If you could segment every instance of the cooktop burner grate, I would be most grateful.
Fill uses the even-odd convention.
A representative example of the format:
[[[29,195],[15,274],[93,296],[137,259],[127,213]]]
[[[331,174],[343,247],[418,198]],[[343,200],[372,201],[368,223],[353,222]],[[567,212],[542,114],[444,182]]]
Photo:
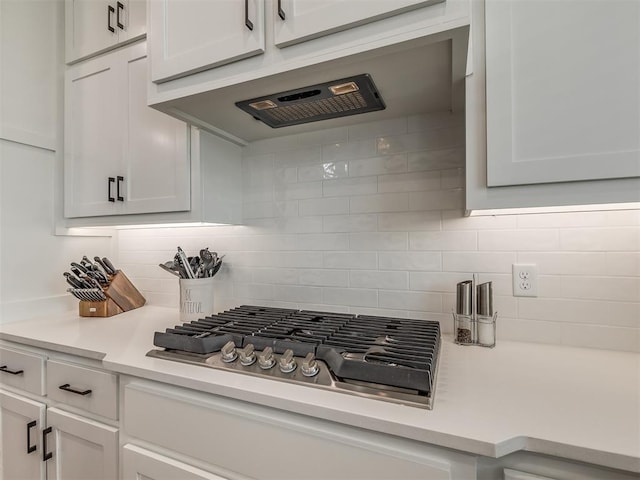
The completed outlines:
[[[282,354],[290,348],[295,356],[303,357],[311,353],[327,364],[333,375],[341,381],[363,382],[415,391],[421,394],[429,394],[433,387],[438,351],[440,343],[440,325],[435,321],[346,314],[251,306],[246,305],[195,321],[185,323],[155,334],[154,345],[167,349],[168,355],[171,351],[204,355],[219,352],[231,339],[238,348],[252,344],[257,352],[271,346],[274,353]]]

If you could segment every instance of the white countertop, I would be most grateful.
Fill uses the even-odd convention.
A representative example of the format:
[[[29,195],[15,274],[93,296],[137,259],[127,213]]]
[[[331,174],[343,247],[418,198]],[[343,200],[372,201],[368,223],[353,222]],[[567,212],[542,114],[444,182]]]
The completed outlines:
[[[142,377],[400,436],[489,457],[500,457],[522,449],[640,473],[640,354],[515,342],[499,341],[494,349],[457,346],[448,336],[443,339],[433,410],[426,410],[239,374],[146,357],[146,352],[153,348],[153,333],[180,323],[177,310],[151,306],[145,307],[108,318],[82,318],[72,313],[0,325],[0,339],[40,348],[101,360],[105,368],[118,372]]]

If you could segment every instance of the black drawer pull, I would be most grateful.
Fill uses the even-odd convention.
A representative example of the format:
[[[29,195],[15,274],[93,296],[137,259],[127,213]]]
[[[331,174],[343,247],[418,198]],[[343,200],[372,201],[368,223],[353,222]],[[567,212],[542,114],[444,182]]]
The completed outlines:
[[[112,13],[116,12],[115,11],[114,7],[110,5],[108,5],[108,21],[107,26],[108,24],[108,30],[113,33],[115,33],[115,29],[111,24],[111,19]]]
[[[35,451],[36,451],[36,445],[31,445],[31,429],[37,426],[37,422],[38,421],[34,420],[27,424],[27,454],[29,454]]]
[[[114,177],[108,177],[108,201],[111,202],[115,202],[115,198],[112,196],[111,191],[111,185],[116,181]]]
[[[252,31],[254,27],[252,22],[249,19],[248,4],[248,0],[245,0],[245,25],[248,29]]]
[[[70,384],[66,384],[59,386],[59,389],[63,390],[80,395],[84,396],[92,393],[92,389],[82,390],[78,390],[71,387]]]
[[[42,459],[44,463],[45,462],[50,459],[52,458],[53,454],[52,452],[47,452],[47,435],[51,433],[52,431],[52,427],[48,427],[42,431],[42,435],[43,455]]]
[[[24,371],[22,370],[14,370],[16,371],[9,370],[7,366],[5,365],[1,366],[0,367],[0,371],[6,373],[13,375],[20,375],[24,373]]]
[[[121,29],[122,30],[124,30],[124,26],[122,22],[121,21],[121,16],[120,18],[121,10],[123,13],[124,8],[124,4],[119,1],[117,2],[116,23],[117,27]]]
[[[124,201],[124,197],[121,194],[121,185],[124,180],[124,177],[122,176],[117,176],[117,197],[116,197],[118,201]]]
[[[278,14],[280,18],[284,21],[286,18],[286,16],[284,11],[282,8],[282,0],[278,0],[277,5]]]

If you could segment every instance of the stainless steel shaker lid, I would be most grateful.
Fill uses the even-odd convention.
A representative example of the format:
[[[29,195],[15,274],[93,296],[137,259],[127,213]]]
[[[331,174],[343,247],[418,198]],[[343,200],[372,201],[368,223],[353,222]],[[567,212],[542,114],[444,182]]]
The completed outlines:
[[[471,280],[461,282],[456,285],[456,313],[459,315],[472,315],[473,311],[472,293],[472,286],[473,284]]]

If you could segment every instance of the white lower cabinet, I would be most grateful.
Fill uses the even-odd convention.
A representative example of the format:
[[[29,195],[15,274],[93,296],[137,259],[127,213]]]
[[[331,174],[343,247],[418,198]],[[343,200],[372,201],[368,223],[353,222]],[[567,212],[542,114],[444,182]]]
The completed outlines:
[[[110,480],[118,478],[118,429],[84,417],[66,412],[57,408],[48,408],[44,402],[35,401],[14,393],[0,390],[0,423],[2,430],[1,466],[2,478],[6,480],[84,480],[97,479]]]
[[[122,459],[123,467],[123,480],[173,480],[177,479],[184,480],[228,480],[224,477],[210,473],[200,469],[170,458],[130,444],[128,444],[123,447]]]
[[[475,478],[475,457],[421,443],[261,406],[168,386],[136,381],[124,386],[124,435],[143,441],[145,445],[152,444],[160,450],[172,452],[177,458],[191,458],[196,466],[207,465],[206,470],[224,477],[263,479],[375,479],[412,479],[451,480]],[[132,467],[124,457],[124,472],[130,472]]]
[[[70,356],[52,359],[46,351],[16,348],[12,343],[0,346],[0,459],[0,480],[114,480],[119,478],[118,443],[119,438],[118,417],[118,375],[94,367],[85,360]]]
[[[0,466],[1,478],[8,480],[12,479],[29,480],[44,479],[46,474],[45,464],[42,460],[41,447],[41,434],[45,421],[46,404],[42,403],[0,389],[0,425],[2,429],[1,435],[0,452],[1,461]]]
[[[96,479],[109,480],[118,478],[118,429],[95,421],[54,408],[50,408],[47,412],[47,422],[48,426],[43,435],[43,453],[46,459],[51,454],[47,461],[47,480],[85,480]]]

